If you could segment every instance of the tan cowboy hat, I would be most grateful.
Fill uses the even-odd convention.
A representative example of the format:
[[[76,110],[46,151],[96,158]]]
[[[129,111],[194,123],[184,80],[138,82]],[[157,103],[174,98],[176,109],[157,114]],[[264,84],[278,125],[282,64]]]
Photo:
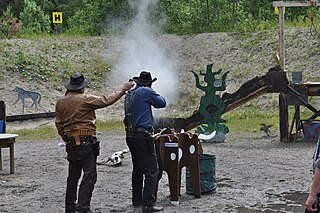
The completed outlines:
[[[152,80],[151,73],[145,70],[142,70],[139,76],[140,77],[133,77],[133,81],[139,85],[145,86],[151,83],[151,82],[155,82],[157,79],[158,78],[153,78]]]
[[[74,91],[77,90],[79,90],[87,86],[90,82],[89,80],[85,79],[85,78],[82,73],[78,72],[74,72],[70,77],[70,80],[66,81],[64,85],[66,89]]]

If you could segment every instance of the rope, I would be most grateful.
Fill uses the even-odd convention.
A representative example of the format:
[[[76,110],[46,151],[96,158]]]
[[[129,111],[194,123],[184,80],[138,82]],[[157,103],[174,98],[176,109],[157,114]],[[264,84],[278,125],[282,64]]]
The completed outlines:
[[[315,28],[314,21],[315,17],[316,16],[312,15],[310,17],[311,22],[310,29],[310,33],[313,37],[314,36],[317,34],[316,26]]]

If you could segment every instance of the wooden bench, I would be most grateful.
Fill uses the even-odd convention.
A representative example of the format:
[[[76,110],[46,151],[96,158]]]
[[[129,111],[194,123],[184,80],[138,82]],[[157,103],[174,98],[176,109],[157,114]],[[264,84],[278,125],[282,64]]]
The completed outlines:
[[[10,158],[10,174],[14,174],[14,148],[15,138],[19,135],[15,134],[0,134],[0,170],[2,170],[2,148],[9,148]]]

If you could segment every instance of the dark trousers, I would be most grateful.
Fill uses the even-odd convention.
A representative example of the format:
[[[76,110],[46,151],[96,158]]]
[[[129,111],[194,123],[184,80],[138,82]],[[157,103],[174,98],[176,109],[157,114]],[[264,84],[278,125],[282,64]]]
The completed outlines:
[[[126,142],[129,148],[131,153],[133,166],[132,179],[132,199],[133,205],[140,203],[146,206],[154,206],[156,201],[156,196],[155,198],[158,182],[158,177],[159,171],[155,149],[153,143],[148,142],[144,136],[143,138],[144,133],[137,133],[142,137],[130,137],[126,136]],[[143,175],[144,177],[144,187],[143,184]]]
[[[65,207],[66,213],[76,212],[75,211],[76,208],[79,213],[84,213],[89,212],[90,208],[90,203],[94,186],[97,180],[96,157],[92,150],[85,155],[80,158],[76,159],[75,161],[69,160],[69,171],[67,181],[66,196],[65,203]],[[77,196],[78,182],[81,176],[83,170],[83,175],[78,194],[78,198]],[[83,146],[79,149],[80,155],[84,152],[81,149],[85,148]],[[75,147],[75,152],[76,158],[79,153],[77,151],[77,147]],[[87,148],[92,149],[88,146]]]

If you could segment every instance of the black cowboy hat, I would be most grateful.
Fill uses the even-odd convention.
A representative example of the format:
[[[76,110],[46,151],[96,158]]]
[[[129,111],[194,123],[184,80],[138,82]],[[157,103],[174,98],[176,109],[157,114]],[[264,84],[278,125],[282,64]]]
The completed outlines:
[[[70,77],[70,80],[66,81],[64,85],[66,89],[74,91],[77,90],[79,90],[87,86],[90,82],[89,80],[85,79],[85,78],[82,73],[78,72],[74,72]]]
[[[151,83],[156,81],[157,79],[158,78],[153,78],[152,80],[151,73],[147,71],[141,71],[141,72],[139,76],[140,77],[133,77],[133,81],[139,85],[145,86]]]

